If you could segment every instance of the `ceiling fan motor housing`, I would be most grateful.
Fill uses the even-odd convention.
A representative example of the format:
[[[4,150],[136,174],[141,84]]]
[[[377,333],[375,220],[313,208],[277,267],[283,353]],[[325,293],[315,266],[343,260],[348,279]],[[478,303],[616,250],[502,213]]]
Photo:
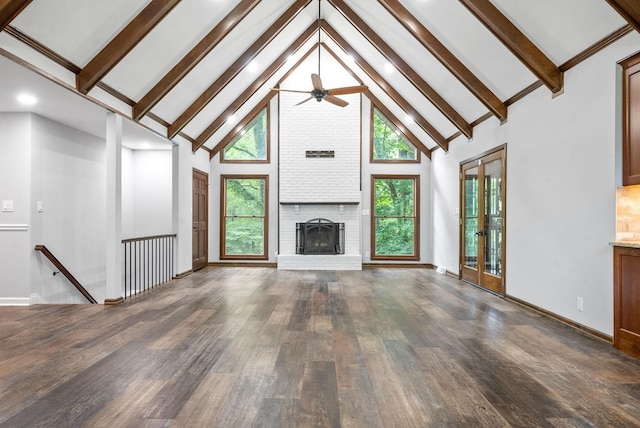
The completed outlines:
[[[328,91],[326,90],[319,90],[315,89],[311,91],[311,95],[316,99],[316,101],[320,102],[325,98],[328,93]]]

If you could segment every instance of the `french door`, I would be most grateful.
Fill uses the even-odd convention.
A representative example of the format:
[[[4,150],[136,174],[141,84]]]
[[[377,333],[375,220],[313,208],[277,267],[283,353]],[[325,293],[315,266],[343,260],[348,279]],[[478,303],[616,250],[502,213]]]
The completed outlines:
[[[501,295],[505,294],[504,270],[506,185],[505,162],[506,158],[505,147],[461,164],[461,216],[460,227],[461,245],[460,254],[461,278]]]

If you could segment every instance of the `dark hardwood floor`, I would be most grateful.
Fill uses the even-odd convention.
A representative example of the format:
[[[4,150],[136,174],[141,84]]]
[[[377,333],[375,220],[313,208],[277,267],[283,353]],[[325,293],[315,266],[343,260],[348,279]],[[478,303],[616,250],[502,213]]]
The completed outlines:
[[[263,268],[228,268],[208,268],[110,308],[99,305],[60,305],[0,308],[0,427],[208,427],[417,427],[440,426],[499,427],[507,426],[600,427],[640,426],[640,362],[615,350],[611,345],[481,290],[426,269],[375,269],[358,272],[294,272]]]

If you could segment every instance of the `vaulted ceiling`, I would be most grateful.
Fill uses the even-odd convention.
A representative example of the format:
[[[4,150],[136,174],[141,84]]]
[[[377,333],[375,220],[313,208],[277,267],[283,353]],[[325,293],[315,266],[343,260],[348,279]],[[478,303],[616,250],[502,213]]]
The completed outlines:
[[[485,120],[509,121],[509,107],[536,89],[547,91],[550,97],[562,96],[572,68],[631,31],[640,31],[640,3],[636,0],[209,0],[0,0],[0,95],[0,111],[19,111],[11,92],[30,83],[26,67],[56,83],[60,87],[126,117],[169,138],[181,137],[192,143],[193,150],[214,148],[239,126],[227,119],[246,117],[270,95],[288,73],[319,48],[332,55],[370,89],[366,95],[396,118],[412,118],[402,125],[430,150],[447,149],[457,138],[472,139],[474,127]],[[67,123],[91,123],[89,108],[60,107],[65,95],[57,93],[40,107],[39,113]]]

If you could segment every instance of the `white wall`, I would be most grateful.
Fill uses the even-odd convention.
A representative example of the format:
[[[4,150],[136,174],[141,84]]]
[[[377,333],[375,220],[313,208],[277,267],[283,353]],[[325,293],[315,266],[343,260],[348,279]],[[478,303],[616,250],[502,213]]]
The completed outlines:
[[[431,263],[433,259],[432,252],[432,245],[433,241],[431,223],[432,204],[431,199],[431,161],[426,155],[420,154],[420,163],[370,163],[371,137],[371,102],[363,96],[362,115],[362,196],[361,209],[371,213],[373,209],[371,197],[371,175],[389,174],[412,175],[420,175],[419,189],[420,213],[419,221],[420,229],[419,253],[420,259],[417,263]],[[363,263],[376,263],[376,261],[371,261],[371,215],[362,216],[362,245]],[[394,263],[393,261],[385,260],[377,263]],[[401,261],[397,263],[409,263],[406,261]]]
[[[29,197],[31,181],[30,177],[31,167],[30,161],[31,147],[31,115],[27,113],[0,113],[0,128],[2,132],[0,143],[0,200],[12,200],[14,204],[14,212],[0,212],[0,260],[3,268],[0,277],[0,304],[29,304],[30,298],[30,288],[28,277],[25,273],[29,271],[31,253],[33,252],[29,236],[30,218],[31,214]]]
[[[269,263],[275,263],[278,250],[278,219],[279,205],[278,192],[279,188],[278,183],[278,159],[279,154],[278,145],[278,116],[279,112],[278,103],[278,97],[273,97],[269,105],[269,159],[270,163],[252,163],[248,164],[236,163],[220,163],[220,153],[216,154],[211,161],[209,169],[209,220],[209,262],[220,262],[221,212],[221,175],[236,174],[249,174],[268,175],[269,179],[268,210],[268,247],[267,251]]]
[[[434,264],[445,266],[449,271],[458,272],[459,234],[457,210],[459,206],[459,162],[507,142],[506,293],[609,335],[613,332],[612,250],[608,243],[614,239],[615,229],[616,77],[616,62],[634,52],[640,45],[640,36],[633,33],[566,73],[564,94],[554,99],[546,88],[541,88],[510,107],[508,123],[500,126],[494,118],[475,128],[473,141],[468,143],[460,139],[453,141],[448,155],[440,150],[434,153],[433,172]],[[584,313],[576,310],[577,296],[584,298]]]
[[[106,263],[105,246],[105,203],[106,199],[105,144],[103,140],[36,115],[32,115],[32,176],[31,199],[32,224],[31,245],[44,244],[98,301],[103,300]],[[32,257],[33,263],[31,271],[31,291],[32,303],[87,303],[63,275],[53,276],[54,267],[42,254],[33,252]],[[38,200],[42,202],[43,212],[36,212]]]
[[[168,234],[172,233],[172,150],[134,150],[132,154],[133,220],[133,235],[123,235],[124,239],[131,238]]]

